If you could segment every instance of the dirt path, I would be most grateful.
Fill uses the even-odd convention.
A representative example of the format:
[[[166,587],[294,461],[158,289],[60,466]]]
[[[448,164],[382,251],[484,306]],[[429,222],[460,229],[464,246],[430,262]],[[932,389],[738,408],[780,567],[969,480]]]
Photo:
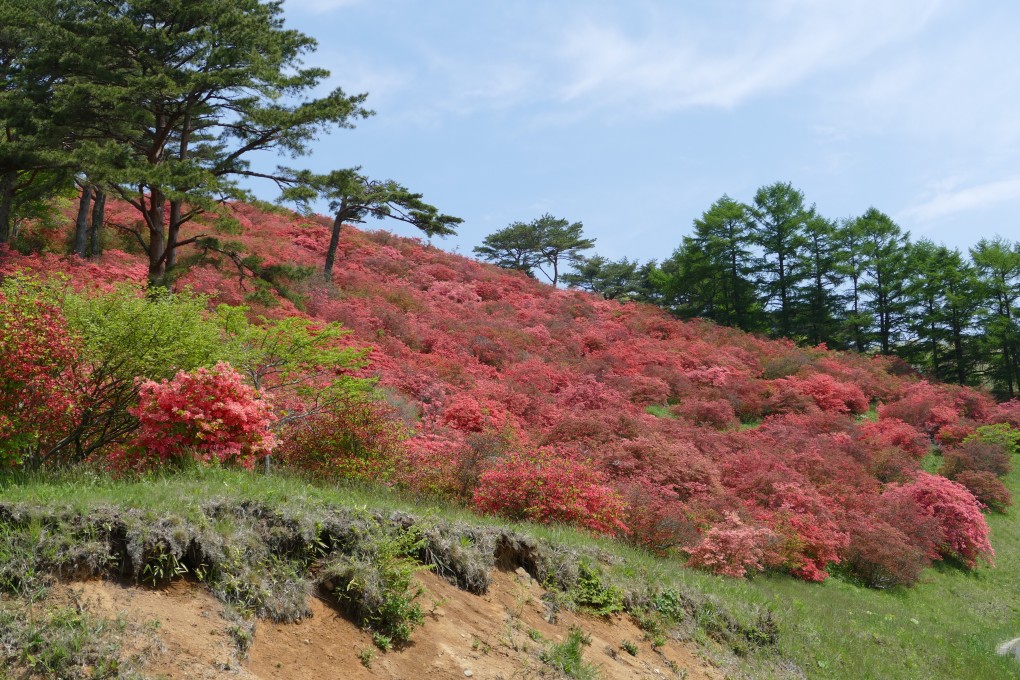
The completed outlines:
[[[416,631],[410,646],[384,653],[374,648],[371,636],[337,613],[329,604],[314,598],[310,603],[313,616],[291,625],[259,621],[247,658],[239,662],[229,622],[221,617],[222,605],[200,586],[180,581],[163,590],[152,590],[99,581],[61,586],[53,592],[56,599],[73,599],[86,610],[103,617],[123,617],[133,634],[125,636],[125,653],[142,655],[145,673],[168,678],[246,678],[301,680],[329,678],[377,678],[419,680],[438,678],[519,679],[558,676],[538,657],[544,648],[564,640],[573,625],[582,628],[592,641],[584,651],[584,659],[599,666],[602,679],[670,678],[685,677],[691,680],[718,680],[724,675],[699,658],[693,646],[672,641],[655,649],[628,617],[594,618],[561,611],[550,624],[541,586],[525,575],[497,571],[487,595],[477,596],[461,591],[429,572],[419,576],[429,592],[419,600],[427,614],[425,627]],[[625,650],[625,642],[637,655]]]

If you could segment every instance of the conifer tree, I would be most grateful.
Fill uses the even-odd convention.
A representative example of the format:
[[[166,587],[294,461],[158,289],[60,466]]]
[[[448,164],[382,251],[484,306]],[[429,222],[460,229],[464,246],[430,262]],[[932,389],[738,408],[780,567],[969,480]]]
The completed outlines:
[[[362,222],[369,216],[379,219],[391,218],[413,225],[429,237],[455,234],[455,225],[460,224],[463,219],[440,213],[435,207],[423,202],[421,194],[414,193],[392,180],[371,180],[359,172],[360,168],[333,171],[324,175],[304,171],[296,173],[287,170],[283,174],[293,174],[295,185],[284,190],[282,198],[299,203],[307,212],[315,200],[327,200],[334,218],[324,266],[324,278],[331,279],[342,228],[344,223]]]
[[[1017,319],[1020,314],[1020,244],[1012,243],[1000,238],[989,240],[983,239],[970,251],[977,273],[981,298],[985,300],[985,307],[982,313],[983,340],[982,353],[988,366],[987,376],[1002,396],[1014,398],[1020,390],[1020,324]]]
[[[778,182],[758,189],[749,212],[754,243],[762,249],[763,257],[761,270],[764,275],[762,297],[774,312],[773,331],[781,337],[790,337],[794,324],[797,288],[804,277],[796,256],[806,244],[805,231],[807,222],[816,216],[814,208],[805,206],[803,193],[788,183]]]
[[[145,225],[133,234],[148,253],[150,281],[159,284],[176,265],[179,247],[202,239],[202,234],[181,238],[181,227],[225,200],[247,198],[238,181],[245,177],[262,177],[285,183],[289,178],[252,169],[251,156],[269,150],[301,155],[319,132],[331,127],[348,127],[371,112],[363,107],[365,95],[348,96],[339,88],[320,98],[311,95],[329,74],[325,69],[302,67],[301,60],[316,47],[313,38],[283,27],[281,2],[277,0],[129,0],[113,3],[97,0],[66,0],[60,20],[66,30],[74,29],[80,36],[80,49],[60,59],[60,68],[68,77],[55,96],[67,99],[76,91],[106,106],[106,114],[96,120],[85,136],[105,136],[123,155],[105,179],[111,191],[136,207]]]
[[[908,267],[909,234],[903,232],[891,218],[874,208],[869,208],[858,220],[864,264],[859,291],[868,297],[863,306],[875,322],[869,334],[877,341],[881,354],[891,354],[902,330],[903,317],[906,311],[905,289]]]

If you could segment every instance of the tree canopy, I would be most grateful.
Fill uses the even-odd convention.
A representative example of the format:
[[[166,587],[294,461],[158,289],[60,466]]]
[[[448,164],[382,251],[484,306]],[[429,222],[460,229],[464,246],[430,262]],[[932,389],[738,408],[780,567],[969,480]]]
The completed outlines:
[[[523,271],[533,276],[536,269],[555,286],[559,282],[561,266],[578,261],[582,252],[594,247],[595,239],[585,238],[581,221],[572,223],[565,219],[556,218],[549,214],[545,214],[529,223],[516,222],[485,237],[482,245],[474,248],[475,253],[501,267]]]

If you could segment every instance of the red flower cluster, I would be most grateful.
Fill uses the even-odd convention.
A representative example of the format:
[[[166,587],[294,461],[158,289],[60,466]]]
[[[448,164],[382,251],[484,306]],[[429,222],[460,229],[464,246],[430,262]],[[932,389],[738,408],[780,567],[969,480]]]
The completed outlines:
[[[140,427],[131,447],[125,451],[121,462],[132,467],[152,467],[185,457],[194,457],[205,462],[217,461],[251,468],[258,457],[269,455],[276,443],[271,427],[275,419],[271,406],[228,364],[220,362],[212,369],[199,369],[192,373],[180,372],[172,380],[160,382],[146,381],[139,386],[140,402],[134,413],[140,421]]]

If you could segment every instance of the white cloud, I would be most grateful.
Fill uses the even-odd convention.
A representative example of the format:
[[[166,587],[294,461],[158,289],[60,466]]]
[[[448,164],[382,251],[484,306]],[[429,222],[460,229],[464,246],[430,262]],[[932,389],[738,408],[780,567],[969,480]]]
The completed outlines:
[[[318,14],[330,12],[342,8],[358,4],[363,0],[285,0],[285,7]]]
[[[626,31],[614,22],[584,21],[566,31],[560,56],[570,75],[560,92],[566,101],[587,100],[600,104],[636,106],[657,111],[674,111],[694,107],[732,108],[751,98],[790,87],[809,78],[854,63],[919,31],[941,4],[917,0],[893,3],[877,0],[825,4],[808,0],[776,0],[754,14],[746,5],[728,5],[729,10],[695,27],[686,16],[654,17],[655,23],[641,31]]]
[[[921,222],[930,222],[956,214],[985,209],[997,204],[1014,201],[1020,201],[1020,177],[1014,177],[961,188],[949,188],[930,196],[903,210],[898,216],[902,221],[911,220]],[[945,183],[950,187],[954,185],[955,181]]]

